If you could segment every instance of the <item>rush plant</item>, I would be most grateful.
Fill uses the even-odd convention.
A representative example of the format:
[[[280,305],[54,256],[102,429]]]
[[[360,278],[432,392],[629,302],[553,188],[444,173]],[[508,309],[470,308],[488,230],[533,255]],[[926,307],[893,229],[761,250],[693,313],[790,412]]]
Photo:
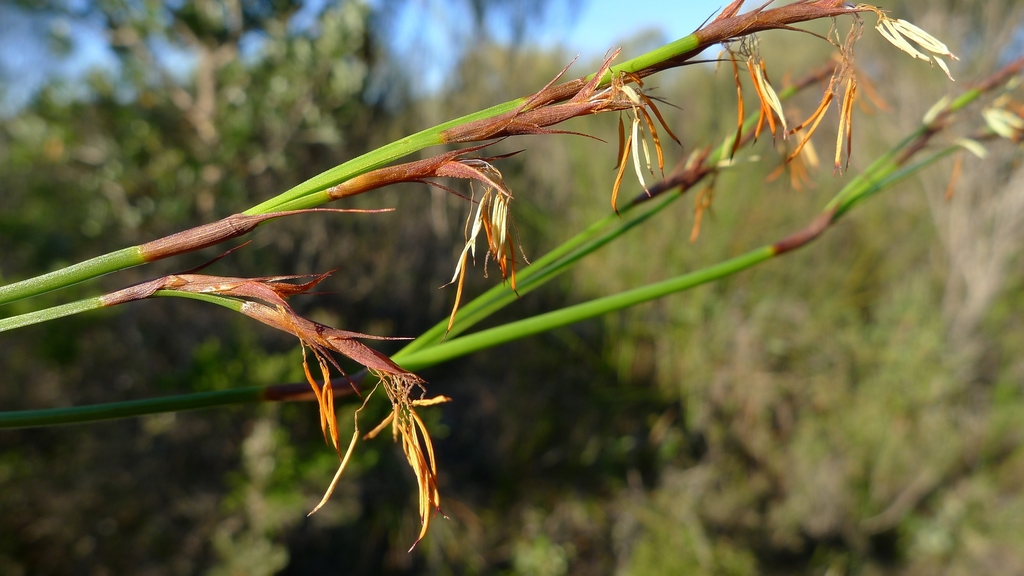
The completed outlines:
[[[182,297],[222,306],[296,337],[302,348],[306,383],[204,393],[80,407],[0,413],[0,427],[46,426],[253,402],[313,400],[317,402],[324,439],[337,451],[339,469],[316,511],[329,498],[361,438],[373,437],[390,426],[417,479],[422,539],[441,504],[433,443],[418,410],[449,401],[445,396],[426,397],[426,383],[414,372],[464,355],[622,309],[720,279],[807,245],[863,200],[944,157],[964,150],[984,156],[982,141],[999,138],[1021,141],[1024,119],[1010,82],[1020,74],[1024,60],[1018,60],[952,98],[940,100],[915,131],[852,177],[808,226],[774,242],[707,268],[466,335],[470,328],[569,269],[575,263],[652,218],[691,190],[698,190],[696,236],[702,212],[710,206],[717,174],[737,167],[746,143],[768,135],[784,150],[778,161],[793,174],[793,185],[818,162],[811,139],[835,101],[839,116],[834,158],[835,173],[847,171],[852,150],[853,107],[866,83],[855,66],[854,48],[863,31],[863,18],[876,18],[878,33],[900,50],[951,73],[943,58],[955,58],[944,44],[911,23],[890,18],[880,7],[829,0],[802,0],[773,8],[770,2],[742,13],[743,0],[733,1],[693,34],[622,62],[614,50],[593,73],[563,82],[569,68],[531,94],[413,134],[323,172],[240,214],[0,287],[0,306],[118,271],[228,242],[276,219],[325,212],[343,217],[348,210],[319,207],[399,183],[425,183],[445,190],[471,203],[464,247],[454,265],[451,314],[389,358],[361,341],[387,338],[351,332],[303,318],[288,305],[288,297],[309,292],[330,275],[233,278],[204,275],[198,270],[169,275],[107,294],[0,319],[0,332],[124,303],[159,297]],[[510,155],[486,155],[485,149],[501,139],[523,138],[527,155],[531,138],[577,133],[557,127],[569,119],[595,114],[618,117],[616,172],[608,183],[610,213],[531,263],[521,253],[513,217],[518,197],[502,178],[501,162]],[[732,69],[738,95],[736,127],[718,141],[687,152],[665,173],[679,141],[658,106],[669,102],[645,93],[644,79],[659,72],[695,62],[698,55],[716,44],[723,47],[719,59]],[[773,30],[792,31],[798,23],[831,18],[830,33],[818,38],[835,46],[835,59],[797,82],[773,84],[768,64],[759,52],[757,34]],[[369,403],[379,387],[387,397],[392,411],[363,437],[357,409],[349,442],[337,420],[335,405],[343,396]],[[476,260],[478,240],[482,240],[481,259],[495,262],[501,273],[501,284],[463,304],[464,282],[471,259]],[[783,103],[799,91],[822,89],[820,104],[808,118],[788,118]],[[948,138],[950,125],[978,121],[969,138]],[[419,160],[398,161],[437,144],[457,147]],[[365,367],[360,374],[344,374],[334,354],[345,356]],[[963,111],[993,93],[1000,94],[981,115],[969,116]],[[752,87],[759,105],[755,115],[745,114],[743,86]],[[634,198],[621,201],[628,170],[634,173],[639,186]],[[451,179],[468,181],[469,189],[450,183]]]

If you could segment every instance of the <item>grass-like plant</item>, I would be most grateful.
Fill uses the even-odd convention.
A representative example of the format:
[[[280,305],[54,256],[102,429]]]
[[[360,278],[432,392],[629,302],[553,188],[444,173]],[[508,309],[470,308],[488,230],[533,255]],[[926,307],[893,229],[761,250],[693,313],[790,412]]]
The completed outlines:
[[[618,64],[618,52],[612,52],[593,74],[562,82],[566,70],[534,93],[419,132],[341,164],[237,215],[0,287],[0,305],[56,290],[113,272],[228,242],[274,219],[302,215],[312,211],[347,212],[319,206],[398,183],[418,182],[440,187],[473,203],[464,248],[455,265],[452,313],[389,358],[360,341],[380,337],[346,331],[301,317],[288,305],[287,297],[308,292],[331,274],[245,278],[208,276],[197,270],[169,275],[99,296],[0,319],[0,332],[106,307],[156,297],[182,297],[220,305],[299,338],[307,383],[230,390],[79,407],[0,413],[0,427],[48,426],[243,403],[290,400],[316,400],[324,437],[338,451],[339,469],[318,508],[326,502],[360,439],[359,409],[347,445],[334,411],[339,398],[361,396],[364,407],[380,387],[392,405],[391,413],[364,437],[372,437],[390,426],[418,480],[421,540],[440,505],[436,463],[429,431],[416,409],[448,401],[446,397],[425,398],[425,382],[414,372],[461,356],[619,310],[729,276],[809,244],[864,199],[960,149],[983,156],[982,140],[999,137],[1020,141],[1024,126],[1020,110],[1009,97],[998,100],[980,116],[984,121],[970,138],[939,140],[964,109],[987,94],[1003,90],[1024,66],[1024,60],[1016,61],[955,97],[939,101],[917,129],[853,177],[807,226],[775,242],[705,268],[615,294],[472,333],[468,329],[569,269],[573,264],[652,218],[686,193],[702,187],[700,209],[707,208],[716,175],[737,168],[744,144],[760,137],[794,142],[781,162],[795,173],[817,162],[810,139],[835,100],[839,115],[833,170],[845,172],[851,150],[854,103],[859,94],[853,51],[867,14],[877,18],[876,29],[893,45],[950,73],[943,57],[954,57],[942,43],[909,22],[892,19],[876,7],[829,0],[804,0],[773,8],[766,4],[742,14],[743,0],[733,1],[693,34]],[[611,208],[607,215],[531,263],[519,256],[513,191],[504,183],[499,167],[504,156],[486,156],[485,148],[501,139],[571,133],[556,127],[571,118],[612,112],[620,124],[616,174],[608,185]],[[675,136],[657,106],[664,102],[644,92],[644,79],[661,71],[689,64],[708,47],[723,44],[721,59],[732,67],[738,94],[737,127],[718,142],[688,152],[666,176],[664,170]],[[775,89],[754,35],[771,30],[788,30],[802,22],[833,18],[832,31],[820,38],[836,46],[835,60],[791,85]],[[496,262],[504,282],[462,305],[464,280],[479,239],[484,243],[482,258]],[[823,87],[821,103],[807,119],[789,119],[781,103],[800,91]],[[396,161],[437,144],[456,147],[452,150],[402,164]],[[361,374],[345,375],[333,354],[341,354],[366,368]],[[759,105],[754,115],[745,115],[743,85],[752,87]],[[619,201],[629,171],[639,183],[635,198]],[[446,179],[470,180],[469,196],[448,186]]]

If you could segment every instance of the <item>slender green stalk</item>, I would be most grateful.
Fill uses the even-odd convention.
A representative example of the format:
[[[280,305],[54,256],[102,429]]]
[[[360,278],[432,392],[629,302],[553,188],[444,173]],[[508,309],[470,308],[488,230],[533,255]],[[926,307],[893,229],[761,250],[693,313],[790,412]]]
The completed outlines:
[[[236,312],[241,312],[244,301],[239,299],[211,294],[185,292],[173,290],[158,290],[152,295],[159,297],[173,297],[197,300],[222,306]]]
[[[840,216],[854,206],[872,195],[893,185],[897,182],[909,176],[962,149],[958,144],[941,150],[918,162],[901,168],[897,165],[886,165],[884,169],[877,170],[873,180],[862,182],[852,193],[845,196],[836,205],[837,210],[836,217]]]
[[[161,413],[200,409],[266,401],[266,389],[261,386],[220,391],[196,393],[159,398],[50,409],[31,410],[0,413],[0,428],[18,428],[72,424],[132,417]]]
[[[583,303],[465,336],[408,354],[400,352],[393,356],[393,360],[408,370],[414,371],[450,360],[467,354],[596,317],[691,288],[741,271],[773,257],[775,252],[772,246],[766,246],[710,267],[674,278]]]
[[[95,310],[104,306],[99,296],[49,308],[6,318],[0,320],[0,333],[64,317],[83,312]]]
[[[517,288],[515,292],[507,285],[497,285],[460,308],[450,331],[446,320],[441,321],[403,348],[402,352],[407,354],[440,343],[447,338],[454,337],[525,295],[538,288],[567,270],[572,264],[609,243],[661,211],[681,196],[679,192],[667,192],[644,211],[635,210],[620,219],[614,215],[603,218],[521,271],[517,273]]]
[[[137,266],[145,263],[138,246],[127,248],[100,256],[42,275],[0,287],[0,305],[8,303],[79,283],[101,275]]]
[[[3,332],[76,314],[101,308],[105,306],[102,297],[93,297],[37,311],[0,319],[0,332]],[[232,298],[228,298],[211,294],[199,294],[168,290],[157,290],[153,296],[178,297],[198,300],[223,306],[237,312],[241,310],[242,301]]]

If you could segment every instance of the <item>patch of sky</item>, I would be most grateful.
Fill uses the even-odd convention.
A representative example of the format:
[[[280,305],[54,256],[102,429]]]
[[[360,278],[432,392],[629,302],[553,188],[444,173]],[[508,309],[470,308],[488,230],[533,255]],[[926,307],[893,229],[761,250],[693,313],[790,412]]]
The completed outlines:
[[[191,80],[192,72],[197,64],[199,56],[196,51],[170,41],[164,36],[153,36],[146,41],[158,67],[178,84],[188,84]]]
[[[1005,65],[1014,60],[1024,55],[1024,25],[1022,25],[1013,36],[1013,40],[1009,43],[1004,51],[1000,56],[1000,64]]]
[[[545,48],[559,48],[573,54],[580,54],[584,60],[598,58],[624,41],[643,33],[650,37],[673,39],[682,37],[697,29],[718,7],[705,2],[693,0],[563,0],[548,3],[543,13],[530,20],[529,15],[511,14],[500,8],[491,12],[485,23],[489,37],[503,43],[521,42]],[[447,0],[407,0],[391,21],[389,48],[403,60],[408,69],[418,71],[412,87],[418,92],[433,92],[440,88],[457,64],[458,55],[473,38],[472,15],[467,3]],[[369,5],[377,10],[385,5],[387,0],[370,0]]]
[[[570,51],[577,52],[583,57],[598,57],[639,33],[648,32],[660,33],[665,39],[675,39],[683,37],[697,29],[705,19],[718,8],[717,4],[696,0],[582,0],[574,14],[564,12],[574,10],[571,3],[557,4],[537,36],[538,43],[545,46],[560,46]]]
[[[299,10],[294,13],[289,21],[288,28],[291,33],[299,33],[307,31],[313,28],[321,14],[328,5],[328,0],[305,0]]]
[[[117,68],[117,60],[110,48],[99,21],[90,16],[74,17],[29,12],[11,4],[0,4],[0,38],[5,39],[0,45],[0,115],[11,115],[31,100],[41,87],[51,80],[58,80],[69,86],[74,86],[89,73],[95,70],[110,72]]]
[[[677,39],[695,30],[716,8],[697,0],[563,0],[547,3],[541,15],[513,13],[505,6],[491,12],[485,23],[489,37],[501,43],[518,42],[580,54],[585,60],[597,58],[623,41],[646,31],[649,38]],[[0,61],[0,114],[11,114],[25,105],[46,82],[56,79],[73,85],[95,69],[116,75],[119,65],[97,15],[90,15],[88,0],[69,0],[69,14],[85,14],[76,18],[29,12],[11,4],[0,4]],[[457,64],[458,56],[476,37],[470,3],[447,0],[366,0],[371,10],[391,9],[388,39],[390,51],[401,60],[406,70],[415,71],[411,85],[417,93],[438,91]],[[178,82],[186,83],[196,63],[195,52],[164,39],[150,39],[150,46],[159,66]],[[306,0],[288,23],[291,33],[315,32],[315,22],[331,0]],[[239,55],[247,62],[256,62],[266,38],[262,33],[250,32],[243,37]],[[165,5],[171,8],[183,0],[168,0]],[[54,50],[63,44],[66,50]]]

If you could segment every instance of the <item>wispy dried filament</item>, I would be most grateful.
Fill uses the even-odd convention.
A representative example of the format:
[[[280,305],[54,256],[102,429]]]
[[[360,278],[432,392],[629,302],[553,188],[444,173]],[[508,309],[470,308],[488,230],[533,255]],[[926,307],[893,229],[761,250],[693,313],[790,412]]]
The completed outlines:
[[[638,150],[643,149],[644,164],[648,172],[653,175],[650,151],[645,137],[648,130],[655,148],[659,172],[664,176],[664,156],[659,134],[651,115],[657,118],[661,126],[672,139],[679,145],[679,140],[668,126],[652,98],[642,91],[643,83],[638,76],[622,73],[613,75],[611,85],[594,96],[599,99],[605,99],[609,102],[617,102],[613,107],[618,107],[626,104],[631,120],[628,136],[621,115],[619,121],[619,148],[616,167],[618,171],[614,180],[611,201],[612,208],[617,212],[617,200],[627,161],[631,157],[635,173],[644,191],[650,193],[644,177]],[[637,90],[628,84],[629,82],[636,83]]]
[[[838,63],[819,104],[815,111],[805,120],[791,130],[790,135],[804,131],[797,148],[786,158],[786,164],[795,162],[809,145],[812,136],[827,112],[828,108],[839,92],[839,86],[843,86],[843,96],[840,107],[839,128],[837,132],[834,159],[834,172],[839,173],[842,168],[842,152],[845,144],[848,165],[852,150],[853,106],[857,99],[857,91],[858,81],[854,64],[854,46],[862,34],[863,27],[860,19],[856,17],[843,40],[834,25],[829,31],[827,40],[839,49],[836,58]],[[817,166],[817,154],[812,152],[814,157],[813,166]]]
[[[482,230],[487,238],[488,253],[486,257],[497,260],[503,280],[508,279],[512,289],[516,291],[514,247],[510,241],[511,216],[509,210],[509,204],[512,199],[512,195],[499,176],[496,180],[488,179],[494,184],[484,184],[484,191],[479,200],[474,199],[477,204],[475,211],[471,209],[467,224],[466,242],[459,257],[451,283],[457,283],[457,292],[447,329],[451,331],[460,302],[463,290],[468,257],[476,258],[476,245],[479,234]]]
[[[467,232],[466,244],[458,261],[452,283],[459,283],[448,327],[450,331],[460,303],[464,284],[466,266],[469,256],[476,257],[475,244],[480,232],[485,234],[488,246],[487,259],[494,259],[500,268],[503,281],[509,281],[514,291],[516,287],[515,274],[516,264],[514,234],[515,228],[510,209],[513,196],[493,162],[514,155],[519,152],[489,157],[465,157],[470,153],[490,145],[489,143],[444,153],[429,158],[374,170],[339,184],[327,190],[332,198],[342,198],[400,182],[417,182],[437,187],[460,197],[464,196],[433,180],[437,178],[454,178],[471,180],[482,185],[485,191],[479,201],[471,198],[478,206],[471,213],[472,234]]]
[[[768,79],[765,62],[759,54],[759,46],[756,36],[746,36],[742,41],[726,46],[724,52],[728,54],[732,65],[734,80],[737,91],[737,128],[730,156],[734,155],[740,143],[745,116],[743,101],[743,93],[738,62],[743,60],[760,104],[758,120],[754,132],[754,140],[758,139],[766,122],[774,139],[777,135],[776,116],[783,127],[783,137],[787,136],[787,123],[780,99]]]

